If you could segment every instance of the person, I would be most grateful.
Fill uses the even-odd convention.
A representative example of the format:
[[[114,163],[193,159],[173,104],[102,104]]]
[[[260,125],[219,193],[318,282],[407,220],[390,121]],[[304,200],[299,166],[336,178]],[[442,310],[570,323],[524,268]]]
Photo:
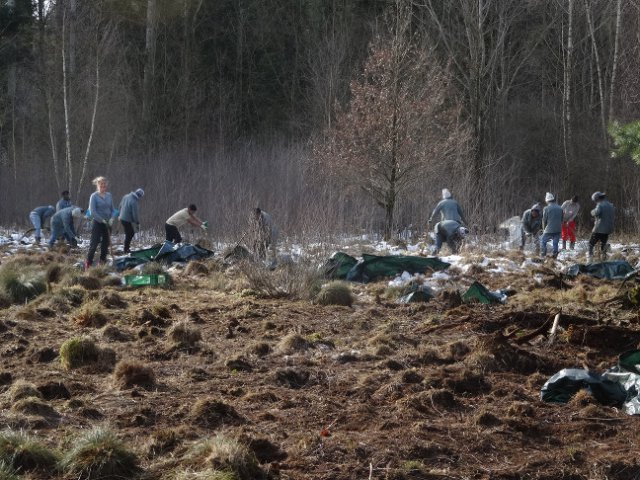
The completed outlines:
[[[435,225],[436,243],[433,253],[435,256],[439,253],[443,243],[446,242],[450,249],[452,254],[458,253],[462,241],[467,233],[467,229],[462,226],[460,222],[453,220],[442,220]]]
[[[613,231],[614,227],[615,213],[615,207],[606,198],[606,194],[602,192],[597,191],[592,194],[592,200],[596,203],[596,207],[590,212],[595,222],[589,242],[588,261],[591,262],[593,258],[593,251],[596,244],[601,242],[601,252],[602,260],[606,260],[606,253],[608,238]]]
[[[78,207],[69,206],[53,214],[51,221],[51,235],[48,243],[49,247],[53,247],[56,241],[60,237],[64,237],[70,246],[77,247],[77,235],[74,224],[74,219],[82,219],[85,211]]]
[[[520,250],[524,250],[527,237],[530,237],[535,246],[536,253],[538,253],[540,248],[540,234],[542,222],[541,213],[541,207],[539,203],[537,203],[523,213],[521,221],[521,243]]]
[[[96,191],[91,194],[89,202],[89,209],[91,213],[92,222],[91,237],[87,258],[85,264],[85,269],[90,268],[93,264],[94,257],[99,243],[100,245],[100,263],[106,263],[108,250],[110,243],[110,230],[113,220],[114,207],[111,193],[107,191],[108,185],[107,178],[100,176],[94,179],[92,183],[96,186]]]
[[[562,240],[562,247],[565,251],[567,247],[567,239],[570,243],[570,249],[574,250],[576,241],[575,230],[576,227],[575,222],[580,209],[579,199],[578,196],[574,196],[573,198],[564,202],[561,207],[563,211],[563,219],[561,236]]]
[[[271,215],[257,207],[254,211],[252,226],[253,232],[254,251],[257,257],[262,260],[266,258],[267,249],[269,251],[272,263],[276,261],[276,244],[278,239],[279,233],[278,229],[275,224]]]
[[[52,217],[55,212],[55,208],[51,205],[43,206],[37,207],[30,212],[29,218],[35,229],[35,242],[39,244],[41,240],[41,229],[45,226],[47,221]]]
[[[448,220],[452,220],[462,224],[466,223],[464,217],[462,209],[456,200],[452,198],[451,192],[446,187],[442,191],[442,199],[436,206],[428,220],[428,224],[431,224],[438,215],[440,215],[440,221]]]
[[[58,212],[65,208],[71,207],[72,206],[72,202],[70,200],[70,194],[68,190],[66,190],[61,193],[61,197],[59,201],[57,202],[56,207],[56,212]]]
[[[125,233],[124,248],[124,253],[126,254],[130,253],[130,245],[135,233],[139,231],[140,225],[139,217],[138,202],[144,195],[144,190],[141,188],[138,189],[123,196],[119,205],[120,212],[119,219],[123,227]]]
[[[544,258],[547,252],[547,244],[549,240],[552,240],[553,258],[557,258],[558,252],[558,246],[561,234],[562,226],[563,212],[561,207],[556,202],[555,196],[551,193],[547,192],[545,196],[545,201],[548,205],[543,209],[542,222],[543,234],[541,240],[541,253]]]
[[[199,219],[195,214],[197,208],[195,204],[190,204],[188,207],[180,210],[167,219],[165,224],[166,240],[175,243],[182,243],[182,238],[178,229],[186,223],[188,223],[196,227],[200,227],[206,232],[208,228],[208,224]]]

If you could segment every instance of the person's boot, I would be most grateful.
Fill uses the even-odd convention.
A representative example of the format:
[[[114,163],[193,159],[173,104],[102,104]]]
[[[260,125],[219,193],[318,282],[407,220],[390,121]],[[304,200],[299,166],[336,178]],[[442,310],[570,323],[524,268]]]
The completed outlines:
[[[565,250],[567,249],[567,244],[566,240],[563,240],[562,243],[562,249]]]
[[[570,250],[574,250],[575,248],[575,242],[570,242]]]
[[[554,252],[552,255],[553,260],[554,259],[557,259],[558,255],[558,252]]]
[[[593,259],[593,246],[589,245],[589,247],[587,255],[587,263],[592,263]]]
[[[36,244],[40,244],[41,242],[41,237],[35,237],[35,242]]]

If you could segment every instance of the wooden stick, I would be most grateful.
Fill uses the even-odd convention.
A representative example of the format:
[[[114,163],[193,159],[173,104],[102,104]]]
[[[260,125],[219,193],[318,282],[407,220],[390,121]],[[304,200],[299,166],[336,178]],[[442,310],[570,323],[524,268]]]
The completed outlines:
[[[560,311],[555,317],[553,323],[549,336],[548,346],[552,345],[555,339],[557,330],[561,315]]]

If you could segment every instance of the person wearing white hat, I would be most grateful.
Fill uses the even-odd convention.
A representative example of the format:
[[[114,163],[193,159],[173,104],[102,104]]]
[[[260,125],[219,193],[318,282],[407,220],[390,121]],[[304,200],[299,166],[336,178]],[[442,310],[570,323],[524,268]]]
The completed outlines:
[[[547,244],[550,239],[552,242],[553,253],[552,251],[553,258],[557,258],[558,252],[558,247],[562,229],[563,212],[561,207],[556,202],[555,196],[551,193],[547,192],[545,196],[545,201],[548,205],[543,209],[542,222],[543,234],[541,240],[541,253],[542,257],[545,257],[547,252]]]
[[[428,224],[431,224],[433,220],[438,220],[436,217],[440,215],[439,221],[452,220],[461,224],[466,223],[465,221],[463,212],[460,206],[456,200],[452,198],[451,192],[446,187],[442,191],[442,199],[436,206],[428,220]]]
[[[120,203],[120,213],[119,218],[125,232],[124,253],[127,254],[130,252],[130,245],[136,231],[139,231],[140,223],[139,217],[138,202],[144,195],[144,190],[141,188],[138,189],[128,194],[124,195]]]
[[[601,252],[602,260],[606,260],[606,253],[608,238],[614,229],[615,211],[615,207],[606,198],[606,194],[597,190],[592,195],[592,200],[598,205],[590,212],[595,222],[589,242],[588,261],[592,261],[594,248],[597,243],[601,243]]]

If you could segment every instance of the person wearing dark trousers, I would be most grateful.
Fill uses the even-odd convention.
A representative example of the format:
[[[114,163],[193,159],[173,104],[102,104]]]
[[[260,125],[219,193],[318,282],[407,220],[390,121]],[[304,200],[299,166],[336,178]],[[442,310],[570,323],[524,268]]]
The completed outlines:
[[[601,260],[605,262],[607,253],[607,244],[609,236],[614,231],[615,207],[607,199],[605,193],[597,191],[593,193],[591,198],[596,203],[596,207],[591,211],[591,215],[594,219],[594,225],[589,242],[589,248],[587,258],[588,263],[592,263],[594,250],[597,243],[601,243]]]
[[[139,229],[140,222],[139,219],[138,202],[144,195],[144,190],[141,188],[138,189],[123,196],[120,205],[120,214],[119,218],[125,232],[124,249],[124,253],[126,254],[130,253],[130,244],[135,234]]]
[[[165,224],[166,240],[173,243],[182,243],[182,238],[179,231],[179,227],[182,227],[186,222],[196,227],[200,227],[206,232],[208,227],[207,222],[204,222],[195,215],[197,208],[195,204],[190,204],[188,207],[180,210],[167,219]]]
[[[108,250],[110,243],[110,229],[114,212],[111,193],[107,192],[108,183],[105,177],[100,176],[94,179],[92,183],[96,186],[96,191],[90,196],[89,207],[93,221],[89,250],[85,264],[85,269],[90,268],[93,264],[94,257],[99,243],[100,245],[100,263],[106,263]]]

